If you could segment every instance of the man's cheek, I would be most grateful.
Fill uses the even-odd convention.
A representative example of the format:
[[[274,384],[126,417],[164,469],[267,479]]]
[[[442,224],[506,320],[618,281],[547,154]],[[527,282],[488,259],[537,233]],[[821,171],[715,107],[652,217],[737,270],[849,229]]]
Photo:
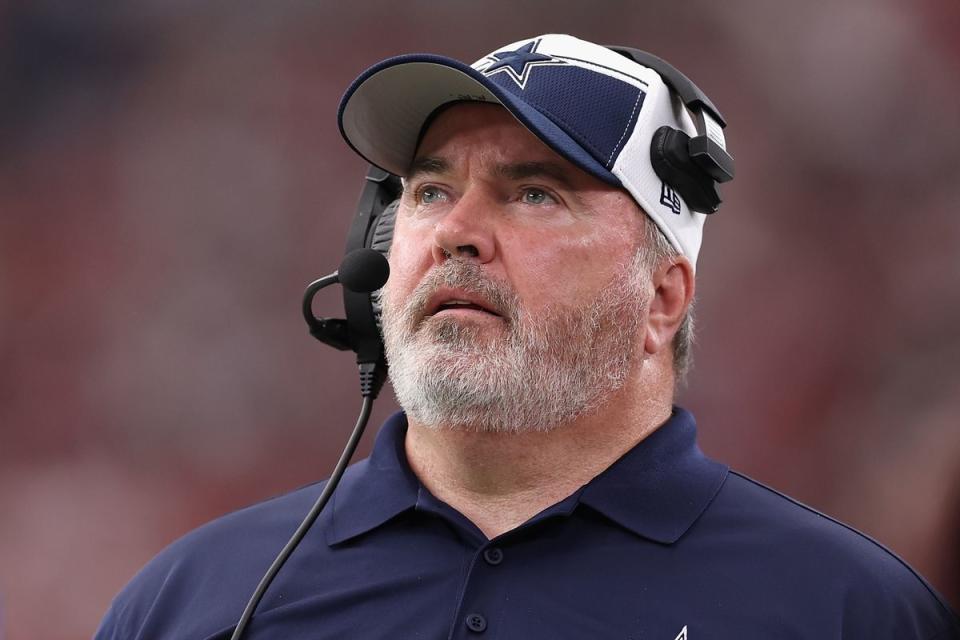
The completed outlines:
[[[425,263],[423,255],[429,256],[429,252],[422,253],[411,248],[407,242],[401,245],[395,244],[391,249],[389,262],[391,271],[389,281],[392,285],[396,285],[398,291],[404,291],[409,292],[416,288],[417,283],[422,276],[421,272],[425,272],[429,265]]]

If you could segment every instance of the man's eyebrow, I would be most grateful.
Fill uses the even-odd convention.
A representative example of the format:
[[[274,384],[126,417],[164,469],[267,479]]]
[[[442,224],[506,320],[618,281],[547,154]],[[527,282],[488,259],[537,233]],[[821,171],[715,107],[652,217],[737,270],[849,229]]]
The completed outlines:
[[[443,174],[449,172],[450,168],[450,163],[443,158],[426,156],[414,159],[409,168],[405,177],[408,180],[416,177],[421,174]]]
[[[496,173],[511,180],[521,180],[533,177],[543,177],[550,178],[568,188],[573,188],[572,182],[569,171],[559,163],[538,161],[504,164],[496,166]]]

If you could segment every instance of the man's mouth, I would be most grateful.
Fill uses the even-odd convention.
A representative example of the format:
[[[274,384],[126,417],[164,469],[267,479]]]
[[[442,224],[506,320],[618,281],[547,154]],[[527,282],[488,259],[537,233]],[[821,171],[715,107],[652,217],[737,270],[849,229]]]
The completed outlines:
[[[447,313],[459,313],[483,314],[496,317],[503,317],[493,304],[476,295],[461,291],[456,292],[444,291],[439,291],[431,297],[424,314],[425,317],[435,316]]]

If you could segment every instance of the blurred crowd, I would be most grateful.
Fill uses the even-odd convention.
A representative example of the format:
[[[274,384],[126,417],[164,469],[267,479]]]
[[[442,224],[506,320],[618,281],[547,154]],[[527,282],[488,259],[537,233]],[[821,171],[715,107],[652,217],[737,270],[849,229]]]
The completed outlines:
[[[960,4],[953,0],[601,2],[307,2],[9,1],[0,3],[0,638],[56,640],[89,637],[113,594],[154,554],[179,535],[216,515],[326,476],[353,424],[359,397],[352,358],[312,342],[299,315],[299,297],[307,282],[336,268],[365,168],[340,139],[334,119],[339,96],[360,70],[389,55],[415,51],[440,52],[469,62],[503,44],[543,32],[567,32],[602,43],[634,45],[667,58],[694,79],[723,111],[739,176],[724,189],[724,209],[708,221],[698,271],[698,343],[695,368],[679,402],[697,414],[704,449],[732,466],[858,528],[901,555],[960,607],[960,75]],[[338,313],[338,295],[324,293],[317,312]],[[385,392],[372,422],[396,409]]]

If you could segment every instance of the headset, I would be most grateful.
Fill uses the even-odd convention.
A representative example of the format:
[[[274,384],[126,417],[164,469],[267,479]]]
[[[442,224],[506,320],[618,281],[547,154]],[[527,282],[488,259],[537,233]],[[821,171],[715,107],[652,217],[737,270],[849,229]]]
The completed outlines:
[[[655,132],[651,145],[651,159],[654,170],[660,178],[682,196],[691,210],[707,214],[716,213],[722,201],[717,185],[734,178],[734,160],[717,140],[727,123],[709,98],[684,74],[661,58],[635,48],[607,45],[610,49],[657,72],[693,115],[698,135],[692,137],[678,129],[663,125]],[[343,296],[346,320],[316,318],[309,308],[317,289],[308,288],[303,303],[304,317],[314,337],[336,349],[356,351],[358,365],[376,368],[375,384],[382,385],[387,367],[380,332],[380,298],[377,293],[344,289]],[[366,176],[346,245],[347,257],[362,249],[388,256],[402,187],[399,177],[371,165]]]
[[[400,178],[372,165],[368,170],[347,240],[345,256],[338,270],[309,284],[302,299],[302,312],[312,337],[339,350],[350,350],[357,354],[363,404],[355,427],[326,485],[307,515],[266,572],[247,604],[230,639],[240,640],[252,618],[254,611],[274,578],[315,521],[333,493],[358,444],[370,415],[372,405],[386,379],[387,364],[380,329],[381,306],[379,292],[389,277],[388,258],[402,186]],[[706,214],[716,213],[721,202],[717,185],[734,178],[734,161],[722,145],[725,121],[708,97],[680,71],[665,61],[649,53],[628,47],[607,46],[612,50],[657,72],[693,115],[697,135],[692,137],[680,130],[664,125],[655,132],[651,144],[651,163],[658,177],[682,196],[691,210]],[[316,317],[312,310],[313,299],[321,289],[336,283],[342,284],[345,319]]]

